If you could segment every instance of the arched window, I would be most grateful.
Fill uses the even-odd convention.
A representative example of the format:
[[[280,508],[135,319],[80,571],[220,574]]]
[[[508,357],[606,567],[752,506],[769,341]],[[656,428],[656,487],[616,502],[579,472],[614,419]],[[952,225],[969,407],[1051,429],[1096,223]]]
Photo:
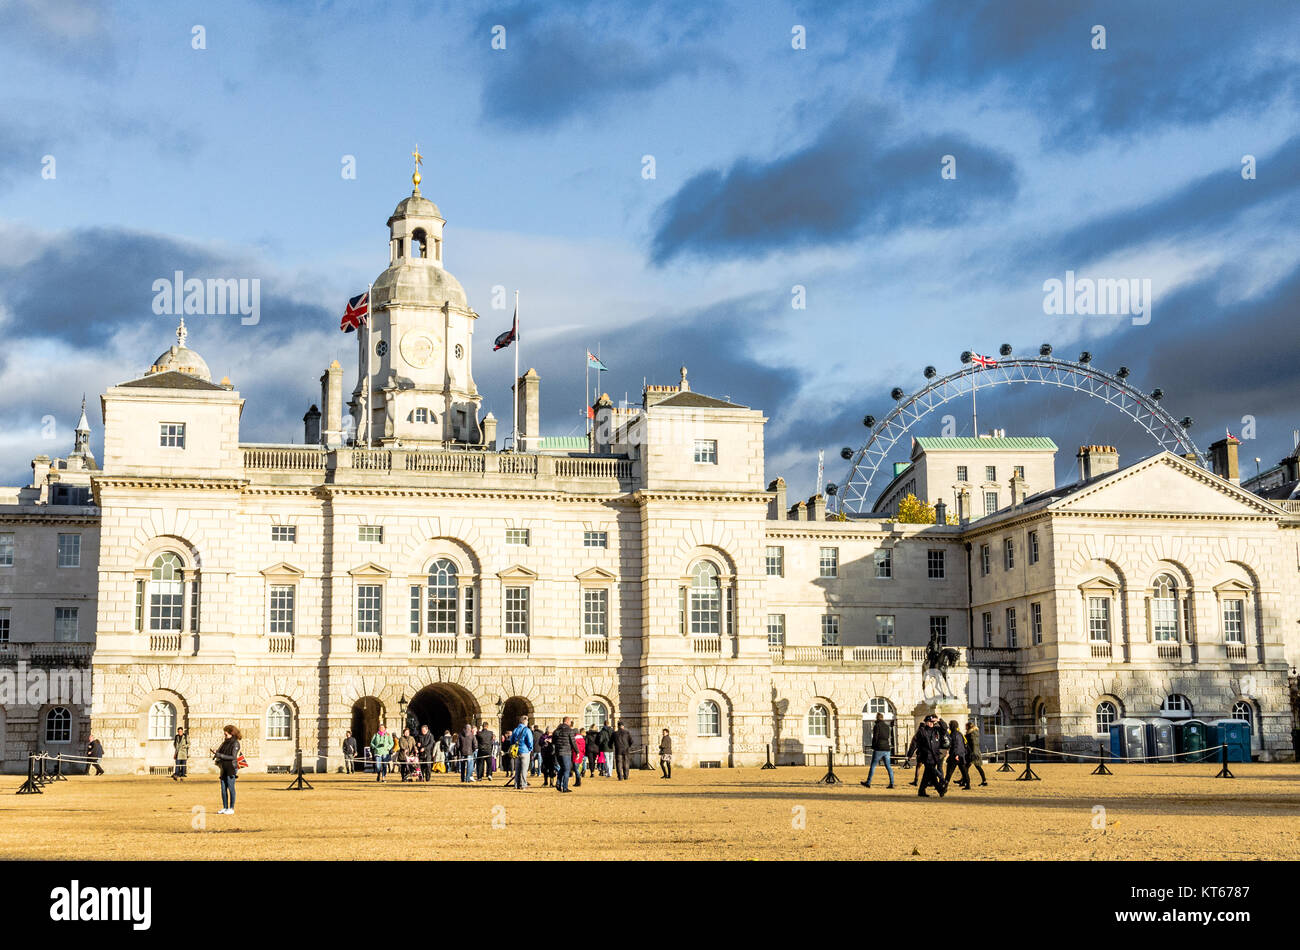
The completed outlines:
[[[810,708],[807,717],[807,733],[809,737],[829,738],[829,712],[826,706],[820,704],[816,704]]]
[[[1194,711],[1191,702],[1184,694],[1172,694],[1167,696],[1160,710],[1161,717],[1170,718],[1190,718]]]
[[[719,704],[711,700],[705,700],[698,706],[697,715],[698,736],[703,737],[716,737],[721,735],[721,714]]]
[[[152,705],[149,714],[148,731],[149,739],[171,739],[175,734],[177,722],[177,713],[174,705],[166,701],[158,701]]]
[[[422,259],[428,257],[427,248],[427,238],[424,229],[415,229],[411,235],[411,257]]]
[[[894,719],[894,704],[882,696],[878,696],[873,699],[867,700],[867,706],[863,711],[874,720],[876,717],[876,713],[884,713],[886,719]]]
[[[455,564],[450,559],[442,558],[435,561],[429,569],[427,593],[427,633],[431,635],[454,635],[457,630],[458,602],[458,572]]]
[[[267,726],[266,735],[269,740],[286,740],[292,738],[292,712],[288,704],[278,700],[270,706],[267,713]]]
[[[50,743],[71,743],[71,729],[72,719],[70,711],[64,707],[60,706],[47,711],[45,723],[45,742]]]
[[[1156,641],[1175,641],[1179,640],[1178,623],[1177,582],[1170,574],[1161,574],[1154,582],[1151,603],[1151,618],[1153,635]]]
[[[1231,711],[1230,718],[1245,721],[1251,725],[1251,731],[1253,734],[1255,721],[1254,712],[1254,707],[1249,701],[1239,700],[1233,704]]]
[[[153,562],[149,585],[149,627],[151,631],[169,632],[182,630],[184,605],[184,571],[181,559],[174,552],[163,552]]]
[[[712,562],[705,560],[695,563],[691,573],[690,604],[690,634],[700,636],[717,636],[721,634],[721,583],[718,569]]]
[[[584,712],[584,729],[599,728],[605,725],[608,720],[608,712],[604,704],[598,701],[593,701],[586,706]]]
[[[1098,704],[1095,711],[1096,725],[1095,731],[1099,735],[1109,735],[1110,726],[1118,721],[1118,711],[1116,705],[1109,701],[1103,701]]]

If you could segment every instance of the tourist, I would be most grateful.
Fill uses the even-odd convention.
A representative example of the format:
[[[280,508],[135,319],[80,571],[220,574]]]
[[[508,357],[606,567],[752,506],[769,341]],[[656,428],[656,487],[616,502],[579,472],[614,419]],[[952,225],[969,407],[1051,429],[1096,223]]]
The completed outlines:
[[[580,787],[582,783],[582,777],[586,770],[588,741],[587,735],[580,731],[575,730],[573,741],[575,749],[573,758],[574,764],[574,787]]]
[[[891,759],[893,744],[893,733],[890,723],[885,720],[883,713],[877,712],[872,728],[871,739],[871,746],[872,756],[867,779],[861,784],[869,788],[878,763],[883,762],[889,778],[889,789],[894,789],[894,775],[892,770]]]
[[[393,738],[384,725],[380,724],[370,743],[370,748],[375,762],[376,782],[386,782],[389,761],[394,745]]]
[[[942,798],[946,793],[947,787],[941,776],[940,767],[942,755],[939,720],[935,715],[927,715],[917,733],[917,768],[923,770],[918,793],[918,797],[929,797],[926,791],[927,787],[933,786]]]
[[[460,759],[461,783],[472,783],[476,781],[475,772],[475,764],[478,745],[477,735],[471,723],[466,722],[461,731],[458,738],[458,752]]]
[[[342,745],[342,750],[344,762],[344,770],[345,774],[351,774],[354,770],[354,765],[358,752],[358,746],[357,741],[350,730],[346,732]]]
[[[662,730],[662,734],[659,746],[659,755],[662,778],[667,779],[671,779],[672,758],[672,742],[669,730],[666,728]]]
[[[540,759],[540,771],[544,780],[543,787],[550,787],[556,775],[556,762],[551,731],[547,731],[540,734],[540,739],[534,749],[540,749],[540,754],[534,757]]]
[[[417,740],[423,782],[428,782],[431,777],[434,760],[434,751],[437,746],[435,738],[431,733],[427,724],[420,726],[420,734]]]
[[[916,758],[915,766],[913,770],[913,779],[910,784],[914,787],[918,786],[922,770],[920,762],[919,751],[919,747],[921,739],[921,730],[919,727],[914,733],[909,743],[906,753],[905,759],[909,762]]]
[[[588,730],[585,737],[585,755],[587,760],[585,773],[588,777],[597,775],[597,762],[600,750],[600,730],[593,724]]]
[[[444,760],[447,770],[450,771],[453,767],[453,763],[457,760],[455,754],[457,746],[457,739],[451,734],[449,730],[445,729],[440,741],[444,756]]]
[[[100,765],[100,761],[104,755],[102,743],[92,734],[88,737],[87,754],[89,760],[87,771],[93,768],[97,776],[105,773]]]
[[[448,767],[448,759],[447,754],[441,741],[434,741],[432,748],[432,772],[445,773]]]
[[[222,807],[217,814],[233,815],[235,806],[235,783],[237,778],[241,753],[240,741],[242,737],[240,730],[232,723],[223,728],[224,737],[222,743],[217,749],[210,751],[219,767],[219,771],[222,801]]]
[[[555,787],[558,792],[569,792],[569,778],[576,750],[575,739],[571,724],[571,717],[565,717],[562,721],[551,733],[551,747],[557,773]]]
[[[411,765],[412,761],[418,761],[416,754],[417,744],[409,728],[404,728],[403,733],[398,743],[398,759],[401,778],[403,782],[410,780],[412,769]]]
[[[530,757],[529,766],[529,774],[533,776],[540,774],[541,770],[541,766],[540,762],[541,758],[540,751],[542,747],[543,733],[539,726],[532,724],[533,741],[533,753]]]
[[[506,755],[502,747],[502,737],[494,734],[492,743],[491,752],[489,759],[489,776],[494,776],[498,768],[498,762],[504,770]]]
[[[173,740],[175,765],[172,777],[174,781],[183,781],[187,776],[187,761],[189,753],[189,741],[184,726],[179,726]]]
[[[628,770],[630,750],[632,743],[632,736],[625,728],[623,722],[619,721],[617,729],[614,733],[612,739],[614,761],[617,777],[620,781],[628,779]]]
[[[960,787],[966,790],[970,790],[970,782],[966,748],[964,740],[957,721],[953,720],[949,722],[950,749],[947,761],[945,784],[949,783],[955,769],[960,771]]]
[[[965,744],[968,764],[979,772],[981,779],[981,786],[987,786],[987,779],[982,766],[982,754],[980,748],[980,736],[978,728],[973,721],[968,721],[966,725]]]
[[[486,722],[482,722],[476,737],[476,751],[477,755],[476,770],[476,775],[479,780],[492,777],[494,769],[494,755],[495,735],[488,727]]]
[[[613,775],[614,731],[607,722],[601,727],[598,737],[599,754],[598,760],[602,766],[602,772],[606,778]]]
[[[529,725],[527,716],[522,716],[518,725],[510,736],[514,761],[514,777],[516,790],[522,790],[528,788],[527,777],[527,771],[534,743],[533,732]]]

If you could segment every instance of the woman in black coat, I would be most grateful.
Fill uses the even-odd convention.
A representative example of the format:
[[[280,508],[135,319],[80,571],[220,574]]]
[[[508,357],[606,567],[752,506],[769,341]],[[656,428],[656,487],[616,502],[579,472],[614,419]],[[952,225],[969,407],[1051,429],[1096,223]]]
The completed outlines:
[[[238,762],[240,755],[240,741],[242,735],[239,729],[232,724],[224,727],[224,740],[216,750],[210,750],[220,770],[220,781],[223,808],[217,814],[234,814],[235,798],[235,784],[238,774]]]

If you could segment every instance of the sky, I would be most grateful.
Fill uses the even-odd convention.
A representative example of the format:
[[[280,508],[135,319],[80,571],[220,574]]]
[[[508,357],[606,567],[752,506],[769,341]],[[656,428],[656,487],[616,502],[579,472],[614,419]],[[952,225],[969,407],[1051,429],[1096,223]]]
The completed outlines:
[[[175,317],[153,313],[153,281],[174,275],[260,280],[262,309],[256,326],[222,314],[190,319],[189,345],[245,396],[244,442],[302,442],[302,413],[319,398],[319,374],[336,357],[355,379],[356,343],[337,329],[341,306],[387,266],[387,216],[410,191],[411,150],[424,154],[422,191],[447,218],[443,257],[479,314],[472,359],[485,410],[508,420],[512,353],[490,349],[520,291],[522,365],[540,373],[544,432],[558,436],[583,432],[585,350],[600,351],[610,396],[638,400],[643,383],[674,383],[685,364],[694,389],[764,410],[767,417],[767,478],[786,477],[793,498],[813,492],[819,449],[832,483],[848,474],[839,450],[864,443],[863,414],[886,415],[892,389],[919,390],[925,365],[954,372],[962,351],[1091,352],[1101,368],[1131,367],[1133,385],[1157,389],[1203,450],[1228,430],[1241,438],[1245,474],[1290,452],[1300,408],[1300,5],[1112,0],[663,3],[568,0],[563,3],[111,3],[106,0],[0,0],[0,384],[0,484],[26,484],[33,455],[67,453],[83,393],[100,453],[99,392],[141,374],[174,339]],[[1061,448],[1057,479],[1070,480],[1078,444],[1112,442],[1129,462],[1158,450],[1151,437],[1119,412],[1077,393],[1017,388],[980,395],[979,428],[1053,437]],[[1044,281],[1078,277],[1151,281],[1150,317],[1045,312]],[[973,434],[965,408],[921,419],[909,435]]]

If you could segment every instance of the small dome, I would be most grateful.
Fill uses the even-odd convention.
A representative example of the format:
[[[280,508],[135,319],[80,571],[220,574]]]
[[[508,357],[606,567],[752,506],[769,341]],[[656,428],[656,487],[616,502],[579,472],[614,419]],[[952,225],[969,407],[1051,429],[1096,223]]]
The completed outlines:
[[[431,303],[439,307],[446,301],[453,307],[464,310],[469,310],[467,295],[457,279],[440,266],[415,266],[406,259],[402,259],[381,273],[371,288],[373,303],[379,305],[391,301]]]
[[[177,343],[156,357],[148,373],[153,374],[168,372],[177,372],[198,378],[206,382],[211,382],[210,371],[205,361],[196,352],[184,346],[187,334],[182,318],[177,330]]]
[[[390,226],[393,220],[408,217],[425,217],[442,218],[440,211],[433,202],[421,195],[414,194],[405,198],[397,205],[388,222]]]

